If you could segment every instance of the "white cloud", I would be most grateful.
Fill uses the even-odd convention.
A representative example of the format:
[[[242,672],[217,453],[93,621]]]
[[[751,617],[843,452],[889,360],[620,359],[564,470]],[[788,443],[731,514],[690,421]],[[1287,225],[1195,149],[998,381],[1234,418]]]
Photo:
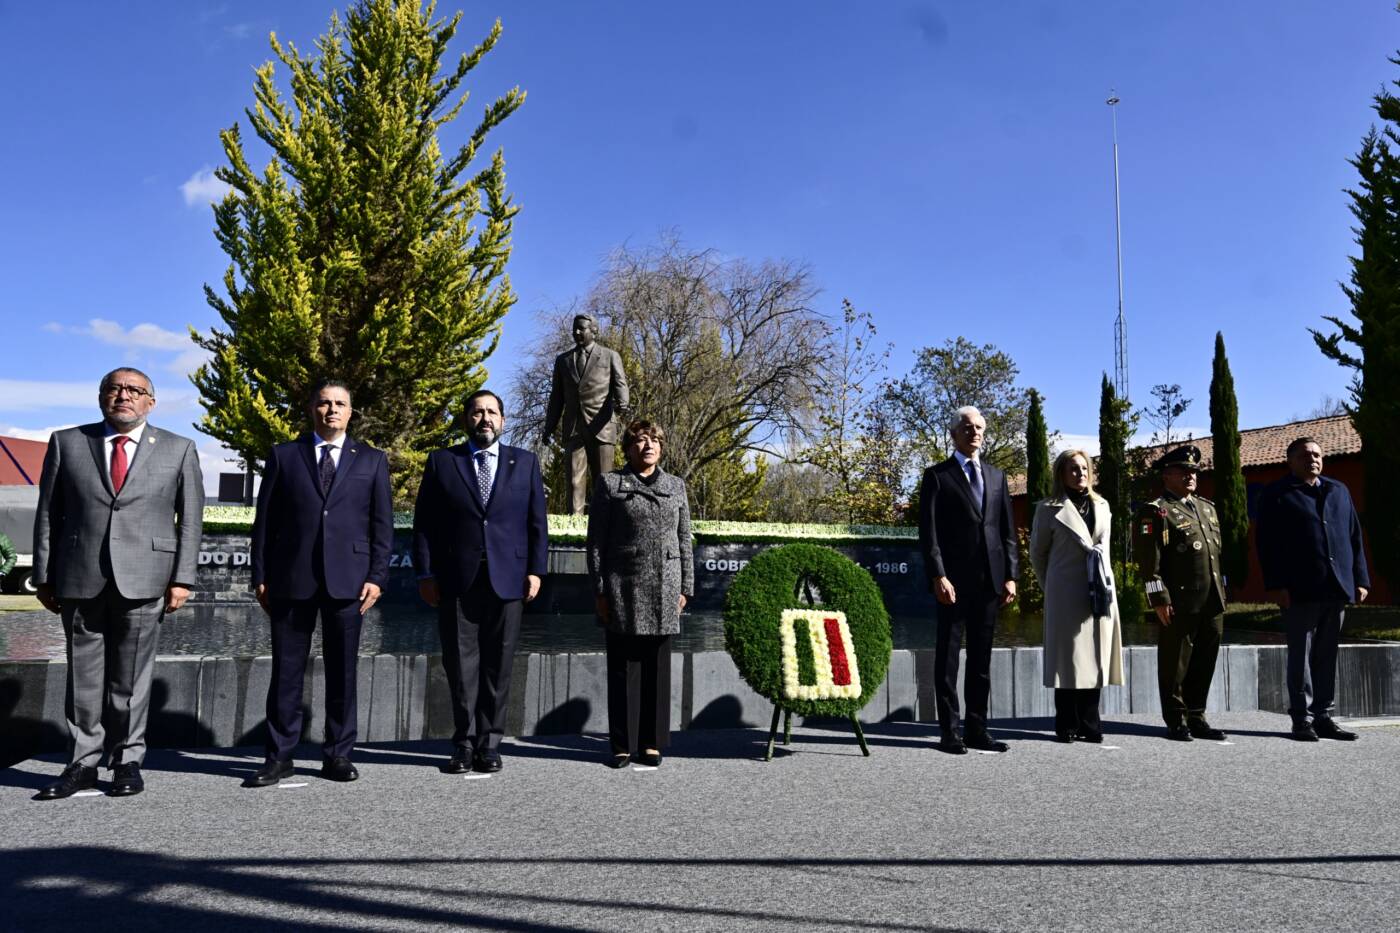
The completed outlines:
[[[47,443],[53,432],[76,426],[72,424],[63,424],[35,429],[31,429],[0,423],[0,436],[43,442]]]
[[[1084,451],[1092,457],[1099,455],[1099,439],[1097,435],[1091,435],[1062,433],[1052,439],[1051,453],[1052,457],[1065,450],[1075,449]]]
[[[25,412],[62,408],[90,408],[96,410],[98,389],[96,381],[82,382],[64,382],[33,380],[0,379],[0,411],[12,412],[21,411]]]
[[[189,335],[165,329],[153,323],[141,323],[129,329],[124,328],[117,322],[99,318],[89,320],[85,327],[67,326],[52,322],[44,326],[45,330],[56,333],[65,333],[90,337],[110,345],[134,349],[151,349],[173,351],[186,351],[192,346]]]
[[[212,169],[206,166],[195,172],[188,180],[179,186],[187,207],[192,207],[220,201],[231,189],[227,184],[215,177]]]

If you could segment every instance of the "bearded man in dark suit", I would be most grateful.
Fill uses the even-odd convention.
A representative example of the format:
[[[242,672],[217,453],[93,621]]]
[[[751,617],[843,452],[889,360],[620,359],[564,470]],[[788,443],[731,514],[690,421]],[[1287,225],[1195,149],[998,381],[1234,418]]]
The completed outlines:
[[[548,560],[548,532],[545,495],[540,464],[532,452],[498,442],[505,420],[504,405],[495,393],[483,389],[467,398],[468,443],[433,451],[427,459],[415,506],[413,557],[422,598],[437,609],[444,668],[451,697],[454,722],[453,753],[445,768],[448,773],[500,771],[502,763],[498,748],[504,734],[512,668],[524,604],[537,596]]]
[[[1005,752],[1009,746],[990,737],[986,724],[990,691],[990,661],[997,613],[1015,599],[1017,566],[1016,532],[1005,474],[996,467],[981,462],[980,454],[986,426],[980,411],[968,405],[958,410],[951,428],[955,449],[952,457],[924,471],[919,500],[920,545],[930,589],[937,599],[935,669],[935,697],[941,732],[940,749],[953,754],[964,754],[969,747],[982,751]],[[958,731],[959,709],[957,686],[960,649],[965,632],[967,642],[965,739]]]

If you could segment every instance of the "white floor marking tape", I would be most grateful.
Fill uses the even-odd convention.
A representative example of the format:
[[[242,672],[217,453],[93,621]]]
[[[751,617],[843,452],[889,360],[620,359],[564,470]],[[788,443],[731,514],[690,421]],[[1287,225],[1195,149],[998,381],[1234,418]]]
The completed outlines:
[[[476,780],[487,779],[493,776],[489,773],[470,773],[463,775],[463,780]]]
[[[652,766],[648,766],[637,764],[633,764],[630,769],[635,772],[650,772],[657,771],[659,768]]]
[[[71,796],[78,797],[85,797],[104,796],[103,792],[93,789],[91,790],[81,790],[76,792]]]
[[[1222,740],[1214,743],[1221,746],[1232,746],[1236,744],[1232,741],[1226,740]]]
[[[1001,754],[1000,752],[978,749],[968,749],[973,753],[985,755],[996,755]]]
[[[280,788],[299,788],[308,786],[308,782],[303,782],[289,783],[279,782],[276,786]]]
[[[1111,745],[1102,744],[1098,746],[1101,750],[1108,751],[1112,751],[1121,750],[1121,746]]]

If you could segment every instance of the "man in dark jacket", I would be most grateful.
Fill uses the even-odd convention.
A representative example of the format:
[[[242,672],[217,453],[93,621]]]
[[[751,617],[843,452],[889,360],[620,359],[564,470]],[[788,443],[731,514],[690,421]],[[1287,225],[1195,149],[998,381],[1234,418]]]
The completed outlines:
[[[954,456],[924,471],[919,500],[920,547],[930,590],[936,597],[935,699],[941,730],[940,748],[948,753],[965,754],[968,747],[983,751],[1005,752],[1008,745],[989,736],[987,727],[992,641],[997,612],[1015,598],[1017,563],[1016,534],[1004,472],[979,460],[986,421],[975,407],[960,408],[951,427],[955,448]],[[957,693],[959,652],[965,631],[967,642],[967,662],[963,686],[966,703],[966,740],[958,734],[959,707]]]
[[[523,604],[536,598],[548,563],[548,530],[544,488],[539,461],[531,451],[499,443],[505,419],[504,405],[496,394],[483,388],[465,400],[469,442],[430,453],[418,491],[414,520],[413,564],[419,575],[419,592],[425,602],[437,609],[444,667],[452,703],[454,751],[446,766],[447,773],[496,772],[503,768],[498,748],[504,734],[514,654],[520,631]]]
[[[1319,737],[1355,741],[1356,733],[1341,729],[1332,719],[1338,644],[1346,603],[1365,601],[1370,586],[1359,519],[1346,486],[1322,475],[1323,459],[1320,445],[1310,437],[1301,437],[1290,443],[1287,453],[1291,475],[1273,483],[1262,493],[1257,510],[1256,540],[1266,589],[1282,610],[1287,634],[1287,684],[1294,739],[1316,742]]]
[[[387,585],[393,526],[390,480],[386,454],[346,434],[353,412],[349,385],[337,380],[323,380],[314,387],[307,404],[311,431],[299,439],[274,446],[265,462],[251,539],[251,579],[257,600],[271,618],[272,675],[267,696],[268,734],[265,765],[246,782],[251,787],[271,786],[293,773],[293,752],[301,739],[304,677],[316,621],[321,620],[326,690],[322,774],[330,780],[353,781],[359,776],[349,757],[357,736],[357,662],[363,619]]]

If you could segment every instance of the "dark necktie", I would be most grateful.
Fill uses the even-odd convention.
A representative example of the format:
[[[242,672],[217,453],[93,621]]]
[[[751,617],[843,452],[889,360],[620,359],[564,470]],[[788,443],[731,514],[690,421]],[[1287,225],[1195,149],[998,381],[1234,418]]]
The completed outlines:
[[[113,439],[113,450],[110,468],[110,476],[114,493],[120,493],[128,473],[129,461],[123,446],[131,439],[124,435],[116,435]]]
[[[483,505],[489,503],[492,485],[491,459],[486,451],[481,451],[476,454],[477,464],[477,477],[479,491]]]
[[[336,473],[336,466],[332,454],[332,444],[323,444],[321,450],[321,457],[319,463],[319,476],[323,495],[328,495]]]
[[[983,507],[983,501],[984,489],[980,474],[976,461],[969,459],[966,464],[968,476],[974,500],[979,510]]]

